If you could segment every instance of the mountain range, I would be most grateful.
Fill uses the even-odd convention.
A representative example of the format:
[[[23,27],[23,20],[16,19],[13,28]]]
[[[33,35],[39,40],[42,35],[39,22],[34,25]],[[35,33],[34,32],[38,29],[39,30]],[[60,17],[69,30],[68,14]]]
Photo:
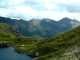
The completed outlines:
[[[1,17],[2,19],[0,21],[1,22],[0,25],[0,48],[5,47],[12,46],[14,47],[14,51],[21,53],[24,53],[34,58],[34,60],[80,60],[80,26],[78,26],[80,22],[76,20],[73,20],[68,18],[64,18],[59,21],[55,21],[50,19],[46,19],[40,20],[33,19],[29,21],[20,20],[16,20],[8,18]],[[56,35],[51,37],[47,39],[36,40],[39,38],[35,38],[35,39],[31,37],[27,36],[22,36],[19,32],[18,30],[17,32],[18,28],[17,30],[13,30],[17,27],[19,27],[21,26],[21,27],[23,26],[24,27],[28,26],[27,27],[26,29],[30,27],[31,29],[28,31],[33,31],[33,28],[33,27],[37,29],[44,27],[46,28],[44,28],[46,31],[47,27],[49,28],[48,31],[50,28],[49,27],[53,27],[55,29],[54,32],[59,31],[58,33],[55,34],[57,35],[53,34]],[[25,31],[22,29],[20,29],[23,33]],[[43,21],[44,23],[44,24],[42,23]],[[13,27],[13,28],[11,27],[12,25]],[[59,28],[60,30],[60,31],[58,30]],[[54,24],[52,23],[55,22]],[[8,24],[5,23],[10,23]],[[64,32],[61,31],[66,31]],[[21,24],[19,23],[23,23]],[[20,24],[20,26],[18,25]],[[51,31],[53,31],[52,29]]]
[[[46,38],[48,38],[60,33],[68,30],[75,27],[80,25],[80,22],[76,20],[71,19],[66,17],[61,19],[58,21],[57,21],[50,19],[46,18],[42,19],[32,19],[29,21],[24,20],[20,19],[20,20],[3,17],[0,17],[0,23],[6,23],[11,25],[13,29],[18,30],[22,35],[27,36],[31,36],[36,35]]]

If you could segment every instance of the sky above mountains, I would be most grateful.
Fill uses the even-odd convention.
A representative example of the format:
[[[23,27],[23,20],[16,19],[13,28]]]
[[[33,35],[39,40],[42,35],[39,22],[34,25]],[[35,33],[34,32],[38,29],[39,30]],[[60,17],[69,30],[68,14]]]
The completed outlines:
[[[38,19],[47,18],[54,19],[55,20],[59,20],[65,17],[67,17],[72,19],[76,19],[80,21],[80,6],[79,8],[80,4],[80,0],[0,0],[0,16],[14,18],[22,19],[27,20],[29,20],[33,18],[40,18]]]

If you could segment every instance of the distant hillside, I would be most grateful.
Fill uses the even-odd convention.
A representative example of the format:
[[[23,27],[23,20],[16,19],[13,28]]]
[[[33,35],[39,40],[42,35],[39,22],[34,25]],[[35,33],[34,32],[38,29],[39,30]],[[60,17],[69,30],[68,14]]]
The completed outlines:
[[[48,38],[62,32],[70,29],[80,25],[80,22],[79,21],[70,19],[66,17],[60,20],[61,21],[57,21],[50,19],[45,18],[43,19],[33,19],[29,21],[21,20],[23,19],[19,20],[13,19],[2,17],[0,17],[0,22],[3,23],[1,22],[7,23],[11,25],[13,29],[18,30],[21,34],[25,36],[29,36],[38,35],[43,37]]]

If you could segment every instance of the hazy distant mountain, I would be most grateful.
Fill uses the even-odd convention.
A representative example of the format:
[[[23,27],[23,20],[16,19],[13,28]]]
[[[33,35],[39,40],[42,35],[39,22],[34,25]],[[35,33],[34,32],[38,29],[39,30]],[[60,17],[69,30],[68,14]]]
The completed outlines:
[[[22,35],[32,36],[33,35],[37,35],[47,38],[55,35],[59,33],[70,29],[80,25],[80,22],[79,21],[70,19],[66,17],[60,20],[61,21],[57,21],[50,19],[46,18],[42,19],[33,19],[29,21],[21,20],[23,19],[19,20],[13,19],[2,17],[0,17],[0,22],[2,22],[10,24],[13,28],[14,29],[18,30]]]

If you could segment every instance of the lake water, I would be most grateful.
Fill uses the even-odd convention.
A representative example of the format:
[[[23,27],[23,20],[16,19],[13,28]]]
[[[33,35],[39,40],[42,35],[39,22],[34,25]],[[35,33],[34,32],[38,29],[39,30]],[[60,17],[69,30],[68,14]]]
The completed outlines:
[[[0,48],[0,60],[33,60],[33,59],[25,54],[21,54],[13,51],[15,49],[13,47],[10,47],[6,48]]]

